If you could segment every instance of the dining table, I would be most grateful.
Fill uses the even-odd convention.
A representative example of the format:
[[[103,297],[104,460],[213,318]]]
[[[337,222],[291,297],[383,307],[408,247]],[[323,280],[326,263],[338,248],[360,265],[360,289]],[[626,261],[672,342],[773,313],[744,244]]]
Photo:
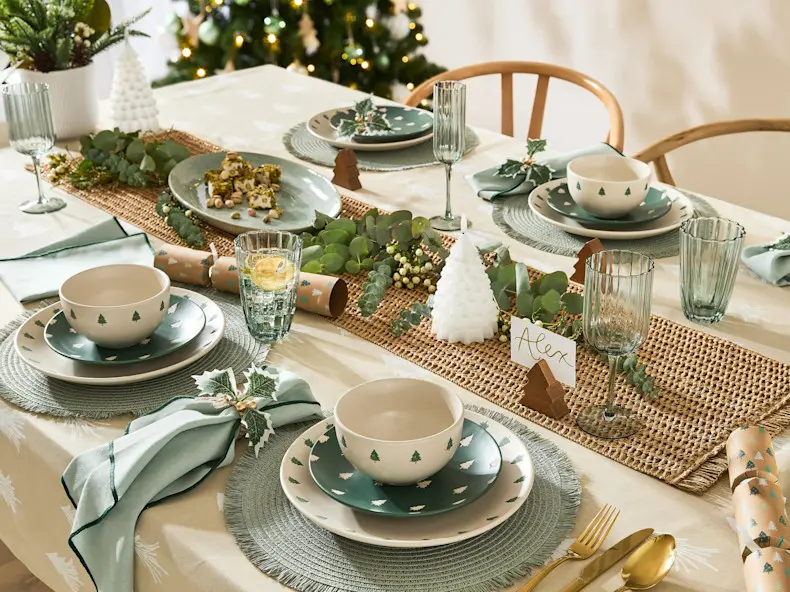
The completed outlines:
[[[121,436],[130,416],[100,421],[69,417],[62,419],[26,412],[0,399],[0,540],[38,578],[56,592],[92,591],[93,583],[67,544],[73,510],[59,480],[74,455]],[[666,592],[745,591],[737,535],[728,521],[732,511],[726,475],[703,495],[690,494],[618,463],[504,410],[567,453],[582,483],[582,504],[571,536],[556,552],[560,554],[604,504],[613,504],[622,511],[604,547],[641,528],[675,535],[678,554],[674,570],[657,589]],[[345,106],[365,96],[361,92],[269,65],[155,89],[161,127],[181,130],[231,150],[257,152],[294,160],[281,139],[290,128],[324,110]],[[223,516],[223,496],[231,468],[218,469],[198,488],[144,511],[136,526],[135,591],[182,590],[237,592],[287,589],[249,562],[227,530]],[[345,391],[365,381],[392,376],[428,378],[455,390],[465,402],[492,407],[491,403],[312,314],[297,311],[290,336],[273,346],[266,361],[306,378],[320,403],[328,410]],[[19,256],[106,219],[108,214],[55,187],[46,190],[65,198],[68,207],[56,213],[36,216],[23,213],[16,206],[35,194],[35,178],[25,167],[29,160],[6,143],[0,150],[0,225],[0,257]],[[741,265],[730,304],[723,322],[698,328],[790,365],[790,290],[769,285]],[[509,246],[513,259],[547,272],[558,270],[571,274],[576,260],[528,247],[504,235],[492,218],[492,204],[476,196],[464,176],[522,155],[525,140],[475,128],[481,143],[455,166],[452,182],[453,209],[471,222],[470,233],[475,241],[500,241]],[[393,172],[360,172],[361,190],[340,192],[386,210],[408,209],[426,218],[444,212],[445,170],[438,165]],[[652,312],[679,323],[694,327],[681,313],[678,256],[655,260]],[[746,227],[746,245],[768,243],[790,228],[789,222],[705,195],[720,215]],[[569,562],[553,572],[537,589],[556,592],[577,575],[584,562]],[[0,325],[13,321],[25,309],[0,285]],[[587,587],[592,591],[613,590],[620,585],[619,569],[612,569]],[[790,430],[774,438],[780,467],[790,456]],[[111,125],[109,105],[102,105],[102,128]],[[331,180],[332,169],[306,164]],[[237,457],[244,453],[246,443],[237,443]],[[724,166],[720,174],[736,174]]]

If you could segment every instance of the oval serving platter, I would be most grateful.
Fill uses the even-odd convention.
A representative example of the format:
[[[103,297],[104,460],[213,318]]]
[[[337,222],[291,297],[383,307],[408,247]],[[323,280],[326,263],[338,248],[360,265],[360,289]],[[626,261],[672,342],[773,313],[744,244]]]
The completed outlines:
[[[207,188],[204,178],[205,171],[220,168],[226,152],[193,156],[179,163],[170,173],[169,186],[177,200],[209,224],[233,234],[259,230],[300,232],[313,226],[316,211],[335,218],[340,214],[342,206],[340,197],[332,184],[320,174],[297,163],[274,156],[256,153],[242,152],[237,153],[256,167],[266,163],[278,165],[282,168],[281,188],[274,194],[283,211],[281,217],[263,223],[264,211],[253,217],[248,215],[245,203],[232,208],[207,208]],[[231,218],[234,211],[242,216],[238,219]]]

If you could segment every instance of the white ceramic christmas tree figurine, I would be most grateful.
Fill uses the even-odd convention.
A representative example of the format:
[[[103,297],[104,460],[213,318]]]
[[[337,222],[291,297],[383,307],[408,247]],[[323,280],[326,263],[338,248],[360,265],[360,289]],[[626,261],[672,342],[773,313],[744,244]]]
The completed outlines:
[[[127,37],[117,61],[110,98],[113,119],[116,126],[123,132],[146,131],[159,131],[158,110],[151,87],[137,53],[132,49]]]
[[[497,329],[498,309],[485,268],[477,249],[470,238],[465,234],[466,226],[466,218],[462,217],[462,233],[452,248],[437,283],[437,290],[434,296],[432,316],[432,331],[438,339],[468,344],[494,337]]]

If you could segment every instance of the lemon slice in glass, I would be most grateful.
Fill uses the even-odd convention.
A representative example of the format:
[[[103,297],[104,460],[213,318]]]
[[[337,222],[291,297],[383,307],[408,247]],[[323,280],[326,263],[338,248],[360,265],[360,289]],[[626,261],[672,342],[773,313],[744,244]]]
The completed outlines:
[[[267,255],[259,259],[255,264],[252,270],[252,282],[263,290],[272,291],[285,290],[292,281],[294,276],[294,266],[292,262],[282,257],[274,255]]]

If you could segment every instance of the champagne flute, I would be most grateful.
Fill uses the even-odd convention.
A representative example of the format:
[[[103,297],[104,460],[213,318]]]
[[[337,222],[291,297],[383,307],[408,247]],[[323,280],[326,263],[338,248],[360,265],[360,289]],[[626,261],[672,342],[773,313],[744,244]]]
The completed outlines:
[[[586,262],[583,319],[584,340],[593,348],[608,357],[609,365],[608,397],[604,405],[593,405],[582,411],[576,420],[580,428],[594,436],[611,439],[628,437],[641,429],[644,423],[629,409],[615,404],[616,392],[616,370],[618,358],[635,352],[645,340],[649,331],[654,263],[651,258],[634,252],[622,250],[606,250],[591,255]]]
[[[440,81],[435,84],[433,97],[434,105],[433,151],[436,159],[445,165],[446,179],[446,206],[444,215],[430,218],[432,228],[444,231],[461,230],[461,217],[453,215],[451,204],[451,178],[452,166],[460,160],[465,150],[466,88],[465,84],[457,81]]]
[[[54,212],[65,207],[66,203],[60,198],[49,198],[44,195],[40,173],[40,157],[51,150],[55,141],[55,132],[52,118],[48,85],[43,83],[21,83],[2,86],[3,103],[9,127],[9,136],[11,145],[16,151],[32,157],[38,188],[38,199],[23,202],[19,207],[23,212],[34,214]]]

